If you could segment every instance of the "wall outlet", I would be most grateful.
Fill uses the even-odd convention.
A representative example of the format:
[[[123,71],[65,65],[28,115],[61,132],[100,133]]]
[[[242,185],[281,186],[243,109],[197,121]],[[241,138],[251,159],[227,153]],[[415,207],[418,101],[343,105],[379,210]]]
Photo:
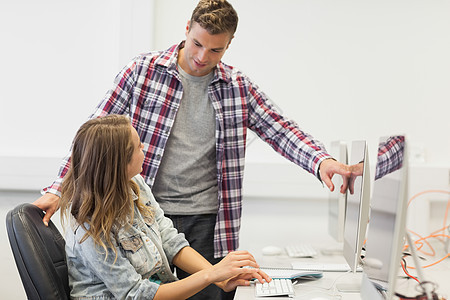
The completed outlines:
[[[409,161],[412,163],[425,163],[426,161],[425,147],[414,145],[409,148]]]

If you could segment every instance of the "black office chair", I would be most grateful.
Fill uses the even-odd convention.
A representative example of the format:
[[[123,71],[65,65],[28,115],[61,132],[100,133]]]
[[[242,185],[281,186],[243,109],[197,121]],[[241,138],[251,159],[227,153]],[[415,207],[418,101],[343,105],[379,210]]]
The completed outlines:
[[[48,228],[42,222],[44,214],[37,206],[27,203],[18,206],[7,213],[6,222],[7,231],[11,247],[20,276],[28,299],[53,299],[58,300],[65,299],[69,299],[70,291],[68,281],[68,271],[65,253],[65,243],[64,239],[54,224],[50,220]]]

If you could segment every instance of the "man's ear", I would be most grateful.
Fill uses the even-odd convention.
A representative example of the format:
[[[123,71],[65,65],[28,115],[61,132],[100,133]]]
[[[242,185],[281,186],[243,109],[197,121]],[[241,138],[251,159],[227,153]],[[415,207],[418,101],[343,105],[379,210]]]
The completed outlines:
[[[186,26],[186,33],[185,34],[187,35],[190,29],[190,20],[188,20]]]
[[[227,45],[226,49],[224,50],[227,50],[229,46],[230,45],[232,40],[233,40],[234,36],[235,35],[233,35]]]

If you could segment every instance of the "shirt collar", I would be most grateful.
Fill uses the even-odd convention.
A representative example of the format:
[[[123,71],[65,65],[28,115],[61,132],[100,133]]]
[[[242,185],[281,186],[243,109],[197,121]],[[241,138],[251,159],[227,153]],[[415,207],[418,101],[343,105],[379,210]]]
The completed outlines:
[[[138,195],[133,191],[134,190],[130,188],[131,192],[131,196],[133,201],[135,201],[139,199]]]
[[[177,64],[179,52],[184,46],[185,41],[181,41],[178,45],[174,45],[165,51],[155,60],[155,64],[160,65],[167,68],[169,73],[174,74],[178,74],[177,68]],[[217,81],[222,80],[226,82],[231,82],[231,71],[229,67],[227,69],[225,64],[221,60],[213,71],[214,75],[212,82],[216,82]]]

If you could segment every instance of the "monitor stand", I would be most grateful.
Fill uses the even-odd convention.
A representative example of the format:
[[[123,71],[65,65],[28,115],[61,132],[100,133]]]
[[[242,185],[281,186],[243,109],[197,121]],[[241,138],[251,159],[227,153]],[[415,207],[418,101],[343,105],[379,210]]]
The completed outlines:
[[[414,243],[408,232],[405,233],[406,237],[413,259],[417,273],[417,278],[418,278],[420,282],[426,282],[426,280],[422,271],[422,266],[419,260]],[[434,299],[433,295],[433,291],[429,288],[428,284],[422,284],[419,286],[421,286],[425,295],[424,299],[428,299],[430,300]]]
[[[361,273],[359,272],[355,273],[349,272],[349,273],[345,275],[345,280],[341,280],[344,282],[336,283],[336,287],[339,292],[348,293],[359,293],[361,289]]]

